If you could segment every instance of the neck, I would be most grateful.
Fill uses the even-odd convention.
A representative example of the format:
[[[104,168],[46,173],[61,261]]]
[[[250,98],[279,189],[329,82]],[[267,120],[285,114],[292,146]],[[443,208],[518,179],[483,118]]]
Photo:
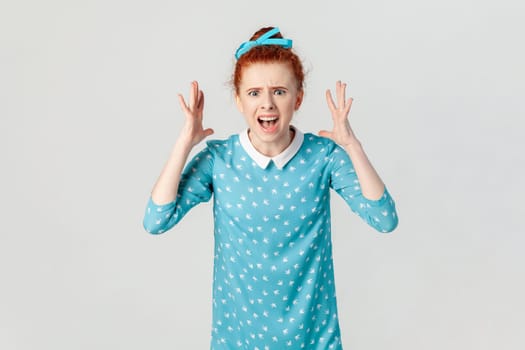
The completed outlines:
[[[273,157],[278,155],[284,151],[291,143],[295,135],[295,130],[291,127],[290,128],[286,138],[283,138],[277,142],[272,143],[260,142],[256,142],[259,140],[254,140],[252,135],[248,129],[248,136],[252,144],[257,151],[262,154],[268,157]]]

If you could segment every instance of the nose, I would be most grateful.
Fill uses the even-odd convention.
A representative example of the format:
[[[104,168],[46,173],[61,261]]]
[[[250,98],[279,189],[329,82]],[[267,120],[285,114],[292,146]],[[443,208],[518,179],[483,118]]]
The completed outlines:
[[[261,108],[265,110],[271,110],[275,108],[274,102],[273,100],[273,96],[270,92],[266,92],[263,97],[261,104]]]

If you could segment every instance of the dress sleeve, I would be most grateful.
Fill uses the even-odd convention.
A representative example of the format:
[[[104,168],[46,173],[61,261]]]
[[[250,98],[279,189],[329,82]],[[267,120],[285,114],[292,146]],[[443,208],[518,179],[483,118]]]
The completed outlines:
[[[213,156],[209,148],[205,148],[192,159],[186,166],[181,176],[176,199],[169,203],[162,205],[156,204],[150,196],[146,209],[143,224],[146,231],[153,234],[160,234],[165,232],[170,229],[178,223],[190,209],[200,203],[209,201],[213,192],[212,176],[213,166]]]
[[[330,185],[345,201],[350,206],[351,210],[355,213],[376,230],[385,233],[393,231],[398,226],[398,218],[394,201],[385,187],[383,194],[378,200],[372,200],[365,198],[362,194],[359,181],[351,160],[346,152],[340,146],[335,146],[331,159],[332,166],[330,176]]]

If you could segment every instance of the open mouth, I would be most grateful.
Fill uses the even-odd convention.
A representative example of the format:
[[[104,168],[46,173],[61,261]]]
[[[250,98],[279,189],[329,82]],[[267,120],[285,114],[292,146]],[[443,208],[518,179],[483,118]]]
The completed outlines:
[[[276,116],[260,116],[262,117],[258,117],[258,121],[262,128],[266,130],[270,130],[274,128],[278,120],[278,117]]]

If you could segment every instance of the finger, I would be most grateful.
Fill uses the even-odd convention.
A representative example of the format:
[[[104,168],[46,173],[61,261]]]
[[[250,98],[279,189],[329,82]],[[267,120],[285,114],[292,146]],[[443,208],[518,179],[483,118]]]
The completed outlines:
[[[188,106],[190,110],[193,110],[196,104],[196,100],[198,96],[198,83],[195,81],[194,80],[191,84],[190,91],[189,102]]]
[[[215,131],[211,128],[208,128],[203,131],[205,136],[206,137],[207,137],[213,134],[214,132]]]
[[[181,108],[183,111],[184,112],[188,111],[188,107],[183,96],[179,93],[178,95],[179,103],[181,107]]]
[[[329,109],[332,110],[336,109],[336,107],[334,101],[332,97],[331,91],[329,90],[330,89],[326,90],[326,98]]]
[[[327,138],[332,138],[332,132],[330,132],[326,130],[320,130],[318,134],[319,134],[319,136]]]
[[[353,98],[351,96],[347,101],[345,107],[345,112],[348,113],[349,113],[350,110],[353,102]]]
[[[340,102],[341,82],[342,81],[338,80],[335,85],[335,95],[337,102],[337,108]]]
[[[199,90],[198,95],[197,106],[196,106],[198,110],[202,110],[204,105],[204,95],[202,90]]]
[[[344,109],[345,103],[346,98],[345,97],[346,84],[339,81],[338,84],[338,106],[340,109]]]

